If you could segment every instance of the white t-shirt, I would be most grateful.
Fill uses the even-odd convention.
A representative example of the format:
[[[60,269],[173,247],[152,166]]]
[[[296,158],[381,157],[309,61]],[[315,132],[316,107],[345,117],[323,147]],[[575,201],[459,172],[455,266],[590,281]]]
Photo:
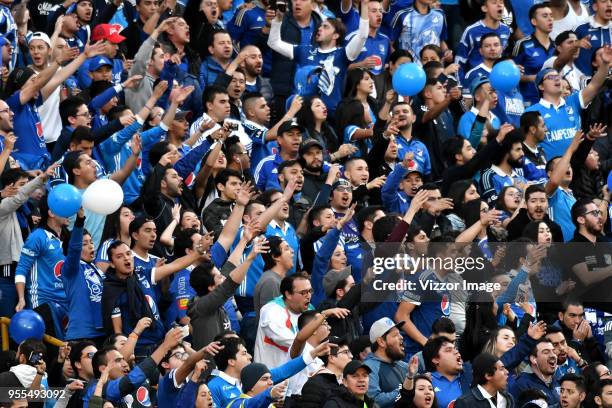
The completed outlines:
[[[589,13],[584,3],[579,2],[581,13],[580,15],[577,15],[572,6],[568,3],[569,10],[566,16],[560,20],[554,21],[552,31],[549,36],[554,40],[562,32],[570,30],[574,31],[580,25],[589,21]]]
[[[574,92],[575,91],[581,91],[581,85],[587,77],[586,75],[579,70],[576,66],[572,64],[573,65],[565,65],[559,74],[563,77],[561,78],[567,79]],[[554,63],[557,57],[554,56],[545,61],[542,68],[553,68]]]
[[[304,361],[311,361],[304,369],[289,379],[287,391],[287,396],[296,395],[301,395],[301,391],[304,385],[311,375],[322,367],[324,366],[323,361],[318,358],[318,357],[313,360],[311,358],[310,353],[314,348],[308,341],[304,346],[302,354]]]

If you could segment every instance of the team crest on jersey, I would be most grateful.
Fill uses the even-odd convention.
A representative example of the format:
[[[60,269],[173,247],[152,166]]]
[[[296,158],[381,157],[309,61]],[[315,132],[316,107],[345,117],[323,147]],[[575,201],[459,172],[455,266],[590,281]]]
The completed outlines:
[[[64,260],[60,260],[62,261],[59,261],[55,264],[53,269],[54,275],[57,279],[61,279],[61,270],[64,263]]]

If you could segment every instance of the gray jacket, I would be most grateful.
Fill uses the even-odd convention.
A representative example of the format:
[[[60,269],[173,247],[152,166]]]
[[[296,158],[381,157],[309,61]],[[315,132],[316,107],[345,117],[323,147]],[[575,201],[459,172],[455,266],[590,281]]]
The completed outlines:
[[[28,199],[31,194],[38,188],[42,187],[44,183],[39,176],[30,181],[19,190],[15,196],[5,198],[0,201],[0,241],[4,244],[0,246],[0,265],[5,265],[19,261],[21,251],[23,244],[23,238],[16,212]]]
[[[134,89],[125,89],[125,98],[127,106],[134,112],[140,111],[144,106],[149,97],[151,96],[155,79],[147,71],[147,65],[151,58],[154,47],[157,41],[150,37],[149,37],[140,47],[134,58],[134,63],[129,72],[129,76],[138,75],[142,75],[144,78]]]

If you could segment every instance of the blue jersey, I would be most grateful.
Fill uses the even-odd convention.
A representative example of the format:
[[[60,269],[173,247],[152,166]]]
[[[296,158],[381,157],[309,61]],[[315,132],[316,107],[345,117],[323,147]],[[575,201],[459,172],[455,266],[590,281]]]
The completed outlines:
[[[481,63],[468,70],[462,78],[460,77],[461,82],[464,90],[464,94],[469,93],[470,86],[474,80],[478,78],[483,76],[489,78],[492,70],[482,63]]]
[[[405,214],[408,209],[412,199],[403,191],[399,189],[400,183],[408,173],[408,170],[398,163],[388,176],[381,190],[381,197],[386,211],[391,212],[395,212],[401,214]]]
[[[92,83],[92,80],[90,75],[90,64],[95,63],[95,59],[100,57],[92,57],[87,60],[83,63],[77,72],[78,82],[81,89],[86,89],[90,87]],[[123,70],[123,63],[121,59],[116,58],[111,60],[113,64],[112,69],[112,81],[113,85],[117,85],[121,83],[121,74]]]
[[[287,243],[294,251],[293,258],[293,267],[287,272],[287,276],[295,273],[297,269],[298,265],[298,256],[300,252],[299,247],[299,239],[297,235],[294,227],[288,222],[284,222],[284,228],[281,228],[275,220],[272,220],[268,225],[265,232],[265,237],[277,236],[283,238]]]
[[[11,12],[10,8],[5,5],[0,5],[0,35],[4,36],[8,41],[12,48],[13,52],[11,60],[9,64],[9,71],[12,71],[15,67],[16,62],[19,51],[18,43],[17,26],[13,16]]]
[[[223,372],[219,372],[215,375],[213,375],[208,384],[215,407],[226,407],[233,400],[241,395],[241,389],[239,386],[239,380],[232,378]]]
[[[529,10],[533,5],[544,2],[542,0],[510,0],[512,8],[514,19],[518,27],[525,36],[533,35],[534,29],[531,23],[529,17]]]
[[[540,145],[544,151],[545,156],[547,160],[557,156],[562,156],[569,146],[576,132],[581,129],[581,122],[580,113],[584,105],[582,99],[581,92],[575,92],[565,99],[561,99],[560,106],[554,107],[550,102],[543,100],[525,110],[528,111],[539,111],[547,127],[545,138]]]
[[[245,277],[236,291],[237,296],[252,298],[257,281],[260,279],[264,271],[264,262],[262,257],[259,254],[253,261],[250,266]],[[243,232],[243,227],[241,226],[233,244],[229,251],[232,252],[240,240]],[[241,261],[242,263],[249,255],[252,249],[252,245],[248,245],[245,249]]]
[[[422,48],[429,44],[440,45],[442,41],[446,41],[447,35],[447,27],[443,10],[431,9],[426,14],[422,14],[412,7],[406,10],[399,12],[394,19],[392,41],[398,41],[400,49],[411,51],[413,56],[418,57]]]
[[[43,304],[55,302],[67,306],[67,300],[61,275],[61,271],[65,258],[62,248],[62,242],[54,233],[42,228],[37,228],[27,238],[22,248],[21,255],[15,274],[15,282],[25,283],[27,293],[26,302],[28,308],[35,308]]]
[[[307,65],[322,66],[327,67],[326,71],[331,75],[330,84],[334,86],[326,92],[321,92],[320,97],[332,114],[342,99],[342,89],[344,84],[346,73],[348,69],[349,61],[344,47],[338,47],[328,50],[322,50],[319,48],[314,48],[310,45],[299,45],[294,47],[294,60],[299,68]],[[295,89],[294,93],[299,93]]]
[[[511,91],[507,93],[497,90],[498,102],[496,106],[492,111],[499,119],[500,123],[510,123],[516,128],[520,128],[520,118],[525,110],[523,97],[517,87]]]
[[[166,332],[163,323],[161,319],[159,310],[153,296],[153,292],[150,286],[145,279],[138,276],[139,285],[143,292],[153,317],[152,325],[142,333],[138,340],[138,345],[156,344],[162,341]],[[117,298],[111,314],[112,318],[121,318],[123,332],[130,333],[135,329],[131,324],[130,313],[129,311],[130,303],[127,297],[127,293],[124,293]]]
[[[413,6],[414,0],[392,0],[388,11],[383,13],[383,19],[382,24],[380,29],[382,33],[390,37],[392,36],[393,27],[393,23],[397,14],[398,13]]]
[[[45,168],[49,162],[50,158],[50,154],[47,150],[41,121],[38,112],[38,107],[42,105],[43,101],[41,95],[29,101],[22,105],[20,101],[20,95],[21,91],[18,91],[5,100],[14,114],[14,132],[18,136],[15,146],[15,150],[12,154],[14,158],[18,160],[26,170],[33,170]]]
[[[350,220],[343,228],[341,233],[340,242],[344,249],[348,264],[352,267],[352,275],[358,283],[361,279],[361,271],[363,259],[363,252],[360,243],[360,238],[361,236],[355,220]],[[314,244],[315,252],[318,251],[323,242],[323,238]],[[345,215],[334,210],[335,218],[341,218]]]
[[[83,227],[75,227],[72,232],[67,256],[61,270],[61,277],[69,303],[68,314],[69,318],[66,336],[66,340],[101,337],[105,334],[102,319],[102,297],[104,273],[93,264],[80,260],[83,237]]]
[[[458,126],[457,133],[464,138],[469,140],[472,128],[478,114],[478,108],[472,107],[470,111],[464,113],[460,118]],[[500,120],[491,111],[491,118],[489,119],[491,126],[495,129],[499,129],[501,125]],[[478,147],[476,145],[474,148]]]
[[[555,48],[554,41],[550,40],[549,48],[545,48],[535,37],[527,36],[516,43],[513,52],[513,58],[516,64],[524,66],[524,75],[535,75],[541,71],[542,67],[547,60],[554,55]],[[539,98],[539,91],[536,86],[535,81],[531,82],[520,82],[520,90],[526,103],[535,104]]]
[[[428,338],[431,334],[433,322],[441,317],[450,315],[450,293],[446,290],[423,289],[422,283],[428,282],[436,284],[449,281],[447,278],[439,278],[436,273],[430,270],[424,270],[414,275],[409,279],[416,283],[414,291],[405,291],[402,295],[401,300],[408,302],[414,303],[418,306],[410,313],[410,320],[423,335]],[[421,350],[422,346],[407,336],[404,336],[404,343],[406,354],[408,358]]]
[[[535,151],[523,143],[523,148],[526,152],[528,149],[531,155],[523,157],[523,173],[526,180],[538,184],[544,184],[549,180],[545,170],[546,166],[546,161],[541,150],[537,146]]]
[[[157,389],[157,407],[175,407],[178,396],[181,388],[184,384],[177,384],[175,379],[176,373],[176,369],[172,369],[172,370],[160,378],[159,383]]]
[[[156,256],[149,254],[146,259],[141,257],[134,253],[134,272],[138,278],[144,293],[151,296],[157,304],[161,298],[161,289],[154,280],[153,276],[154,272],[154,269],[159,258]]]
[[[261,192],[269,189],[276,189],[281,190],[279,181],[278,180],[278,166],[284,161],[278,152],[276,154],[268,156],[261,160],[257,166],[254,173],[254,179],[256,186]]]
[[[576,203],[576,199],[570,190],[566,190],[560,187],[558,187],[554,193],[548,198],[549,208],[549,215],[552,220],[560,226],[563,234],[564,241],[567,242],[573,238],[575,230],[575,226],[572,221],[571,212],[572,205]]]
[[[480,64],[483,60],[480,50],[480,42],[483,35],[490,33],[497,33],[501,39],[502,51],[505,49],[512,32],[508,26],[501,22],[496,29],[488,28],[481,19],[475,23],[467,27],[464,31],[456,51],[456,62],[460,65],[459,80],[470,69]]]
[[[413,152],[414,160],[418,166],[418,170],[425,175],[431,174],[431,161],[429,152],[425,144],[420,141],[413,136],[410,140],[406,140],[400,133],[396,137],[396,141],[398,145],[398,160],[402,160],[408,152]]]
[[[249,120],[246,120],[242,122],[245,132],[250,138],[252,142],[251,159],[251,168],[257,168],[258,164],[266,157],[277,154],[279,150],[278,143],[274,140],[266,141],[266,137],[270,129]]]
[[[385,65],[388,61],[391,51],[391,41],[389,37],[379,31],[378,30],[374,37],[368,36],[368,37],[362,51],[354,62],[359,62],[364,60],[369,57],[374,56],[378,58],[377,65],[369,70],[372,74],[377,75],[381,74],[384,70]],[[357,30],[349,34],[346,39],[348,43],[357,33]]]
[[[513,186],[517,182],[526,182],[522,174],[522,169],[514,169],[512,175],[507,175],[497,166],[494,165],[484,171],[478,183],[478,189],[483,200],[491,207],[493,207],[502,189],[507,186]]]
[[[192,267],[177,272],[174,276],[169,290],[169,294],[172,301],[167,311],[166,310],[165,323],[166,327],[171,327],[173,323],[178,323],[180,319],[187,316],[188,304],[190,299],[196,295],[195,290],[191,287],[189,283]]]
[[[581,39],[586,37],[590,42],[592,47],[588,49],[580,48],[580,53],[575,65],[586,75],[592,75],[593,71],[591,63],[593,55],[598,49],[606,45],[612,44],[612,25],[610,22],[606,27],[594,21],[594,19],[591,15],[589,23],[582,24],[576,28],[576,34],[577,38]]]
[[[344,24],[346,28],[346,33],[350,33],[358,29],[360,17],[360,13],[355,7],[351,6],[349,10],[346,12],[342,10],[342,6],[340,6],[340,19]]]

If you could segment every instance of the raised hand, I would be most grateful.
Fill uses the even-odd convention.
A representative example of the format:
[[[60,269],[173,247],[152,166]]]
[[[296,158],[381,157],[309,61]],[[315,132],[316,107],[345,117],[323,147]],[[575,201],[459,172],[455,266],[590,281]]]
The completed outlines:
[[[213,356],[217,355],[220,351],[224,349],[224,346],[218,341],[214,341],[204,347],[203,346],[203,351],[208,354],[208,355]]]
[[[183,331],[181,327],[175,327],[166,333],[166,335],[162,344],[166,346],[167,349],[171,349],[173,348],[180,343],[183,338]]]
[[[248,205],[249,202],[254,192],[253,186],[251,185],[250,181],[246,181],[248,182],[243,182],[240,189],[237,194],[235,202],[239,205],[244,206]]]
[[[142,143],[141,138],[139,133],[135,133],[131,140],[131,145],[132,155],[136,157],[138,157],[140,154],[142,150]]]
[[[130,77],[121,85],[125,88],[130,89],[136,87],[139,82],[143,79],[143,75],[134,75]]]
[[[587,135],[587,138],[592,141],[598,138],[607,136],[607,133],[605,133],[607,126],[602,123],[598,123],[591,125],[589,131]]]
[[[248,244],[249,241],[250,242],[257,236],[261,233],[261,227],[258,221],[253,219],[248,224],[244,226],[243,232],[243,236]]]
[[[172,216],[173,219],[178,223],[180,222],[181,208],[182,208],[181,204],[178,204],[178,203],[174,205],[171,212]]]
[[[91,58],[96,56],[105,54],[106,50],[106,46],[104,42],[103,41],[99,41],[93,44],[87,44],[84,49],[84,53],[87,58]]]
[[[366,188],[369,190],[376,188],[382,188],[382,186],[384,186],[387,176],[385,174],[374,179],[366,184]]]
[[[349,316],[351,312],[348,309],[344,308],[336,307],[338,308],[334,308],[323,310],[321,313],[327,318],[331,316],[332,316],[339,319],[343,319]]]
[[[269,245],[268,240],[264,237],[260,237],[260,238],[256,240],[255,239],[253,244],[252,249],[247,258],[247,260],[253,260],[260,254],[261,254],[265,253],[269,251]]]
[[[157,100],[161,98],[166,91],[168,87],[168,81],[160,81],[154,88],[152,94],[153,98]]]
[[[546,334],[546,330],[547,326],[545,322],[543,321],[538,321],[537,323],[533,324],[528,328],[527,333],[531,338],[535,340],[539,340],[541,338]]]
[[[349,208],[344,215],[344,216],[337,220],[337,225],[340,230],[352,219],[355,213],[355,208],[357,204],[358,203],[353,203]]]
[[[144,317],[140,319],[139,319],[133,331],[136,334],[140,336],[144,330],[148,329],[152,324],[152,319],[148,317]]]

